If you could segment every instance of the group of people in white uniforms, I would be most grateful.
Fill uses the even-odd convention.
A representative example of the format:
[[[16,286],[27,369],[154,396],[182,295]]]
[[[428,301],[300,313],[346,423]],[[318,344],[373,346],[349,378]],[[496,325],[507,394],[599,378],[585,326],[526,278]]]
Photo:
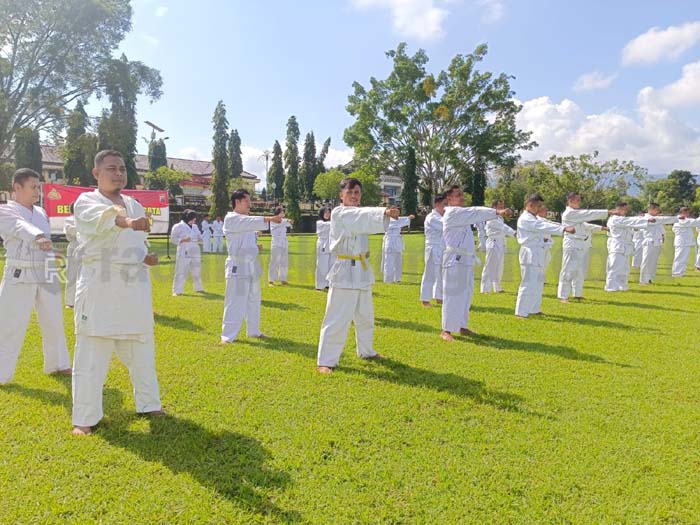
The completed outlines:
[[[210,223],[206,217],[202,219],[200,224],[201,228],[202,250],[205,253],[219,253],[224,251],[223,240],[224,236],[223,229],[223,222],[221,217],[217,216],[215,220]]]
[[[682,207],[679,211],[679,221],[673,224],[672,229],[674,236],[674,257],[672,265],[672,277],[683,277],[686,272],[687,264],[690,254],[692,248],[700,246],[700,234],[695,235],[695,231],[699,231],[700,227],[700,218],[693,219],[690,215],[691,211],[690,207]],[[698,265],[696,260],[695,268],[698,270]],[[697,254],[700,256],[700,249]]]
[[[383,283],[389,283],[400,282],[402,278],[403,258],[404,247],[401,232],[402,228],[409,227],[411,222],[415,217],[413,214],[406,216],[401,216],[397,219],[391,219],[384,235],[382,245],[382,256],[381,269],[383,276]]]
[[[278,280],[284,285],[288,284],[288,261],[289,245],[287,237],[287,230],[293,226],[293,221],[289,219],[285,218],[285,213],[283,207],[276,207],[273,213],[275,216],[279,216],[283,219],[279,223],[275,222],[269,223],[269,229],[271,237],[270,262],[268,268],[268,285],[274,285]]]
[[[197,213],[189,208],[182,212],[182,220],[172,227],[169,241],[177,247],[173,286],[172,292],[174,297],[184,293],[185,282],[191,273],[195,292],[204,292],[201,277],[201,254],[199,243],[203,241],[203,236],[196,223]]]

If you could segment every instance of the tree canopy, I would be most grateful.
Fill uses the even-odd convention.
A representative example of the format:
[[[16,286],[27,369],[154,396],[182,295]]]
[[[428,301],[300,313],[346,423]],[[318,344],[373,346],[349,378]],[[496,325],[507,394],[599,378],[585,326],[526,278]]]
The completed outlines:
[[[284,202],[287,216],[294,221],[295,229],[300,226],[301,213],[299,203],[301,196],[301,191],[299,177],[299,158],[298,143],[300,135],[298,123],[295,116],[291,116],[288,120],[287,125],[287,132],[284,156],[285,171],[286,171],[284,182]]]
[[[214,130],[213,139],[212,161],[214,168],[211,186],[212,192],[212,202],[209,215],[213,217],[219,216],[223,216],[229,211],[229,164],[227,151],[228,135],[228,121],[226,117],[226,109],[224,103],[220,100],[217,104],[212,121]]]
[[[167,166],[160,166],[156,171],[152,171],[145,174],[144,181],[146,188],[150,190],[167,190],[171,199],[175,196],[184,194],[180,182],[187,180],[191,180],[192,177],[190,173],[179,171]]]
[[[22,168],[29,168],[42,175],[42,154],[41,150],[39,132],[30,128],[22,128],[16,133],[15,152],[15,166],[17,169]]]

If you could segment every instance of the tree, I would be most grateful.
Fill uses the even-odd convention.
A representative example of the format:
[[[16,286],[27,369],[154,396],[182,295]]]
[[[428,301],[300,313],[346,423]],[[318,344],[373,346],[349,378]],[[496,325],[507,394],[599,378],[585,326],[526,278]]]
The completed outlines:
[[[303,189],[304,196],[307,200],[311,200],[313,197],[313,186],[317,173],[317,162],[315,142],[313,131],[311,131],[305,136],[304,146],[300,176],[300,185]]]
[[[366,165],[346,176],[358,179],[362,185],[362,189],[361,204],[364,206],[377,206],[381,204],[383,199],[383,194],[380,186],[378,182],[378,175],[372,165]]]
[[[40,131],[63,123],[72,102],[79,99],[85,100],[104,88],[104,74],[113,52],[131,28],[131,9],[129,0],[112,0],[108,2],[92,0],[0,0],[0,11],[3,21],[0,29],[0,151],[8,151],[18,130],[27,126]]]
[[[226,109],[224,103],[220,100],[216,107],[212,121],[214,126],[212,161],[214,169],[211,186],[212,194],[212,202],[209,215],[213,217],[225,215],[229,208],[229,195],[228,191],[229,175],[229,164],[227,152],[228,134],[228,122],[226,116]]]
[[[64,161],[63,168],[63,175],[67,184],[72,184],[89,185],[91,181],[92,177],[88,171],[85,159],[85,138],[87,130],[88,117],[84,109],[83,103],[79,100],[68,118],[68,128],[65,142],[61,148],[61,155]]]
[[[41,150],[39,132],[28,128],[21,128],[16,134],[15,139],[15,165],[16,169],[25,168],[29,168],[42,175],[42,154]]]
[[[241,139],[236,129],[233,129],[230,134],[228,149],[229,169],[231,180],[231,184],[235,185],[239,184],[239,180],[243,171],[243,167],[241,147]]]
[[[346,176],[342,171],[335,169],[330,170],[319,174],[314,183],[313,193],[320,199],[336,202],[339,196],[339,184]]]
[[[0,191],[12,192],[13,190],[12,185],[15,168],[11,163],[5,162],[0,164]]]
[[[406,43],[401,43],[396,50],[387,52],[387,56],[393,60],[393,70],[385,80],[370,79],[371,88],[367,89],[357,82],[353,83],[353,94],[349,96],[347,110],[357,121],[344,132],[345,142],[355,149],[355,158],[361,162],[373,164],[376,169],[398,172],[402,165],[407,146],[415,147],[421,192],[432,195],[461,179],[484,177],[484,168],[512,165],[519,158],[518,151],[536,146],[530,139],[530,134],[517,129],[515,119],[521,108],[514,100],[514,93],[510,88],[510,77],[504,74],[496,76],[489,72],[480,72],[474,67],[486,57],[487,45],[479,45],[472,54],[455,56],[447,69],[435,76],[426,72],[427,54],[421,49],[413,57],[406,55]],[[484,185],[480,179],[473,187],[478,193]]]
[[[260,195],[262,200],[266,202],[267,202],[267,192],[265,187],[263,187]]]
[[[331,142],[331,138],[329,136],[324,143],[321,150],[316,162],[317,170],[317,175],[326,171],[324,163],[329,151],[330,146]]]
[[[406,160],[404,164],[403,175],[403,187],[401,193],[401,211],[403,215],[416,215],[418,207],[417,193],[418,189],[418,179],[416,169],[416,163],[415,150],[410,146],[407,151]]]
[[[275,201],[281,200],[283,193],[283,189],[285,177],[283,161],[283,155],[281,147],[278,141],[275,141],[273,148],[273,154],[272,163],[268,175],[268,179],[270,186],[269,190],[272,200]],[[272,186],[274,182],[274,191]]]
[[[166,142],[162,139],[155,140],[154,139],[149,142],[149,151],[148,155],[149,169],[150,172],[156,172],[161,167],[168,165]]]
[[[171,198],[178,195],[182,195],[183,191],[180,183],[186,180],[191,180],[192,177],[190,173],[176,170],[167,166],[161,166],[154,172],[149,172],[144,175],[144,183],[147,189],[152,190],[167,190]]]
[[[136,110],[136,104],[138,96],[143,93],[148,94],[151,100],[159,98],[161,94],[162,80],[158,71],[148,67],[139,62],[130,62],[124,54],[120,59],[110,59],[105,75],[105,92],[111,104],[110,112],[103,112],[103,117],[99,127],[99,149],[113,149],[118,151],[124,156],[124,160],[127,170],[127,188],[134,188],[139,181],[135,163],[137,133]]]
[[[283,186],[284,192],[284,201],[286,214],[294,223],[294,228],[297,229],[300,225],[301,214],[299,203],[301,195],[299,179],[299,161],[298,142],[300,134],[298,124],[295,116],[291,116],[288,120],[287,125],[287,136],[285,146],[284,161],[286,173]]]

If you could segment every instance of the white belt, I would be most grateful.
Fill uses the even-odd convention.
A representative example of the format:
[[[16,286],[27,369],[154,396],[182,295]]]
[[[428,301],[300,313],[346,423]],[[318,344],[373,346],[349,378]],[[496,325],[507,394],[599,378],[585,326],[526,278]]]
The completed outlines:
[[[460,255],[466,256],[467,257],[472,256],[475,254],[468,252],[468,251],[458,247],[448,246],[445,250],[446,253],[454,253]]]

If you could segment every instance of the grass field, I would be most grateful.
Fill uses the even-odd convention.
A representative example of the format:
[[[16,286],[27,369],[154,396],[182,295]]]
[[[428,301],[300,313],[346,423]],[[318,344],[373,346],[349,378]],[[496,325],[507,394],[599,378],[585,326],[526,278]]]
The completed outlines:
[[[543,304],[545,316],[521,321],[513,316],[519,273],[515,244],[509,244],[503,295],[475,295],[470,326],[481,336],[448,344],[439,340],[440,310],[422,308],[418,302],[423,236],[408,235],[402,284],[375,285],[376,349],[390,358],[382,363],[358,360],[351,337],[337,372],[327,377],[314,371],[317,343],[326,295],[313,289],[314,236],[290,238],[290,287],[263,288],[263,329],[269,341],[245,340],[223,347],[218,344],[223,303],[223,255],[205,255],[204,280],[207,293],[171,297],[172,260],[153,270],[158,370],[163,403],[170,416],[152,420],[136,417],[127,371],[115,361],[105,386],[105,419],[92,438],[70,436],[70,380],[41,374],[40,336],[34,320],[28,333],[13,384],[0,388],[0,523],[388,523],[462,524],[467,523],[700,523],[700,367],[697,324],[700,311],[700,275],[692,272],[677,283],[670,281],[671,245],[666,242],[658,283],[622,294],[603,293],[604,235],[597,235],[585,303],[562,305],[554,297],[562,241],[555,247]],[[380,235],[371,239],[373,266],[379,268]],[[71,317],[64,319],[70,345],[74,341]],[[153,243],[162,254],[166,245]]]

